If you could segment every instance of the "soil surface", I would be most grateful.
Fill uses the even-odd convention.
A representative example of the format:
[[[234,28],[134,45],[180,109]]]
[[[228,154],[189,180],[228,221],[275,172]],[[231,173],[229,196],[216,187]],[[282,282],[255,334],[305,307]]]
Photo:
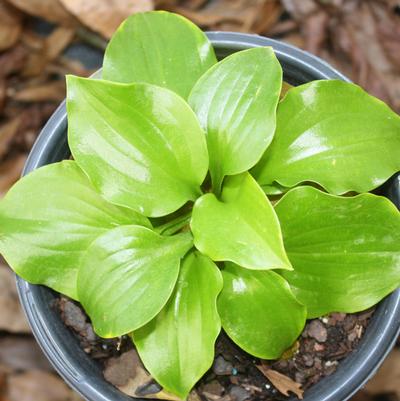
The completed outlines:
[[[362,336],[374,309],[356,314],[334,313],[325,317],[308,321],[302,335],[290,350],[279,361],[266,361],[255,358],[241,350],[223,332],[217,340],[214,364],[197,385],[189,399],[193,401],[236,401],[255,400],[274,401],[287,400],[287,395],[295,395],[300,399],[304,391],[324,377],[333,373],[341,360],[354,350]],[[89,320],[80,305],[62,296],[57,303],[63,321],[78,338],[82,348],[91,357],[99,362],[103,368],[106,379],[129,395],[138,397],[149,396],[159,393],[162,389],[144,369],[128,336],[117,339],[101,339],[94,332]],[[140,380],[133,380],[138,373],[140,368]]]

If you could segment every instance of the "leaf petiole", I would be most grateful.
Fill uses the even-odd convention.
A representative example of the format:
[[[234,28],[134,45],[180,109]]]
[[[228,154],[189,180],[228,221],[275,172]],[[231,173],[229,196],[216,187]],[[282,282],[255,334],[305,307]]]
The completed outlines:
[[[176,233],[182,229],[184,227],[189,224],[192,212],[190,211],[170,221],[159,226],[154,228],[154,231],[161,235],[172,235]]]

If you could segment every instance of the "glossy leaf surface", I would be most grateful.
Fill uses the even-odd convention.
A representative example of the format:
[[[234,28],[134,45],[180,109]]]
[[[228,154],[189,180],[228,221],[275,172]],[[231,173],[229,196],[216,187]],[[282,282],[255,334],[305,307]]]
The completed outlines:
[[[113,203],[132,208],[147,216],[155,217],[168,214],[176,210],[188,200],[193,200],[201,193],[199,187],[205,177],[208,166],[208,157],[204,135],[194,114],[184,100],[169,90],[146,84],[134,84],[130,85],[68,76],[68,95],[67,99],[69,144],[74,158],[87,174],[106,199]]]
[[[197,252],[192,252],[186,256],[182,264],[177,284],[173,295],[164,308],[149,324],[134,332],[133,339],[142,360],[152,375],[165,389],[176,394],[184,399],[195,384],[211,366],[214,358],[214,344],[221,327],[220,320],[216,308],[216,298],[222,287],[222,278],[219,269],[209,258]]]
[[[237,174],[246,171],[257,163],[272,140],[275,128],[276,114],[276,109],[282,85],[282,69],[271,47],[259,47],[235,53],[224,59],[205,73],[195,85],[189,97],[189,102],[199,119],[202,127],[206,132],[210,159],[210,168],[214,189],[218,192],[224,176]]]
[[[168,88],[185,98],[189,95],[190,90],[201,75],[217,62],[212,45],[204,33],[196,26],[185,18],[176,14],[159,11],[144,13],[140,13],[133,15],[123,22],[112,38],[106,50],[103,65],[103,79],[125,83],[144,82]]]
[[[135,224],[149,225],[148,220],[130,209],[118,207],[107,202],[97,193],[86,176],[74,161],[65,161],[40,168],[21,179],[8,193],[0,205],[0,251],[16,273],[29,282],[36,284],[43,284],[77,300],[76,279],[80,260],[90,243],[100,235],[118,225]]]
[[[161,236],[149,229],[138,226],[122,226],[108,232],[92,243],[88,250],[80,268],[78,278],[78,289],[79,299],[90,317],[97,335],[107,338],[121,336],[139,328],[150,321],[165,305],[172,292],[178,276],[181,259],[192,246],[192,238],[190,233],[180,234],[168,237]]]
[[[222,322],[222,327],[234,342],[251,355],[266,359],[275,359],[280,357],[285,350],[291,346],[300,334],[304,327],[306,316],[306,308],[298,302],[291,291],[288,283],[277,273],[270,271],[251,271],[232,263],[226,263],[222,272],[224,283],[223,289],[218,299],[218,309]]]
[[[224,183],[221,198],[217,199],[215,195],[210,193],[199,198],[194,205],[191,226],[194,237],[195,247],[215,261],[232,261],[250,269],[291,269],[290,263],[285,252],[278,220],[271,204],[259,186],[249,173],[244,173],[239,175],[227,177]]]
[[[370,194],[364,194],[353,197],[339,197],[327,194],[311,187],[300,187],[290,191],[278,203],[275,209],[281,223],[285,246],[294,271],[281,273],[288,280],[297,298],[308,307],[308,317],[316,317],[331,312],[344,312],[351,313],[363,310],[373,305],[395,289],[400,283],[400,214],[392,203],[385,198]]]
[[[400,169],[400,118],[387,105],[363,91],[360,87],[346,82],[331,80],[333,81],[315,81],[289,90],[285,98],[278,106],[277,119],[277,128],[273,142],[253,172],[261,186],[270,185],[275,181],[286,187],[292,187],[303,181],[313,181],[321,185],[329,192],[335,194],[342,194],[350,191],[367,192],[385,182],[389,177]]]

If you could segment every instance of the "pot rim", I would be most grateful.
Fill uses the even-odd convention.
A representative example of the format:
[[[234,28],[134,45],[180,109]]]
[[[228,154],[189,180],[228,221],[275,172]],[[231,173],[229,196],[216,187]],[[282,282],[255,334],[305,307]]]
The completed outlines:
[[[394,345],[400,332],[400,288],[382,301],[378,306],[363,337],[355,350],[345,358],[331,376],[322,379],[305,392],[304,401],[346,401],[353,395],[373,376]],[[128,401],[133,399],[125,395],[101,378],[94,377],[98,368],[94,368],[90,371],[85,371],[79,362],[79,355],[71,355],[70,348],[62,341],[63,337],[62,329],[57,331],[56,324],[40,306],[44,298],[42,293],[50,290],[41,286],[30,284],[17,276],[17,287],[20,300],[34,335],[44,353],[58,372],[71,387],[87,400],[106,401]],[[304,81],[309,77],[319,77],[319,79],[338,79],[349,81],[346,77],[320,58],[286,43],[256,35],[231,32],[206,32],[216,51],[228,50],[226,54],[251,47],[272,46],[284,68],[293,65],[304,74]],[[67,146],[67,138],[65,134],[67,126],[65,101],[63,101],[43,128],[30,153],[25,165],[23,175],[42,165],[58,161],[65,157],[65,150]],[[391,190],[395,197],[396,202],[400,202],[400,181],[397,176],[398,182],[392,184]],[[51,155],[46,154],[50,149],[54,150]],[[68,346],[75,347],[77,343]]]

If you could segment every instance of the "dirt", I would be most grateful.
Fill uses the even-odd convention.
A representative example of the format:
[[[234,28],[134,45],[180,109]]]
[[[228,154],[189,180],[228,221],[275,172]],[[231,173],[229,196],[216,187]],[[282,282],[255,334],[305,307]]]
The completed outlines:
[[[364,312],[353,314],[334,313],[325,317],[308,321],[303,333],[293,347],[285,353],[282,359],[275,361],[266,361],[255,358],[241,350],[223,333],[219,337],[216,344],[215,360],[212,367],[199,382],[189,399],[208,401],[241,401],[250,400],[279,401],[287,400],[286,394],[292,395],[296,393],[299,399],[302,393],[323,378],[332,374],[336,369],[340,361],[354,350],[362,336],[374,311],[371,309]],[[83,349],[92,358],[99,361],[104,370],[106,378],[114,385],[130,395],[148,395],[157,393],[162,389],[151,378],[140,363],[133,345],[128,336],[116,339],[101,339],[95,334],[88,318],[80,305],[62,296],[57,304],[64,322],[78,338]],[[140,369],[142,382],[132,381]],[[145,388],[146,394],[142,393]]]

